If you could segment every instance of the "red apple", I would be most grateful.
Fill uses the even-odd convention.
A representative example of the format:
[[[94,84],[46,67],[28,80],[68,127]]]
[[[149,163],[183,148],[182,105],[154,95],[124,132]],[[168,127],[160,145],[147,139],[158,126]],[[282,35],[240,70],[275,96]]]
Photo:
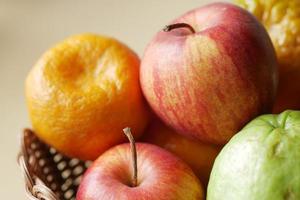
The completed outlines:
[[[278,114],[288,109],[299,110],[300,110],[300,64],[298,68],[291,68],[291,66],[284,66],[282,63],[279,68],[279,79],[278,92],[276,100],[273,109],[273,113],[278,113]]]
[[[203,199],[203,193],[201,185],[199,181],[190,168],[182,161],[174,155],[159,147],[154,145],[143,143],[137,143],[136,147],[133,139],[128,129],[124,129],[132,144],[122,144],[114,147],[107,151],[98,158],[86,172],[80,184],[77,195],[76,200],[142,200],[148,200],[153,199],[158,200],[177,199],[175,200],[192,199]]]
[[[180,133],[200,140],[217,144],[224,144],[250,120],[259,114],[269,112],[273,104],[277,86],[277,65],[275,53],[270,38],[261,24],[249,13],[243,9],[228,3],[213,3],[188,12],[174,21],[163,30],[158,32],[145,50],[141,65],[140,78],[143,92],[152,108],[164,122]]]
[[[140,140],[140,141],[157,145],[173,153],[180,158],[191,167],[195,174],[200,180],[204,187],[206,187],[208,183],[209,176],[215,159],[222,147],[216,145],[208,144],[188,138],[184,136],[178,134],[172,129],[168,127],[157,118],[152,121]]]

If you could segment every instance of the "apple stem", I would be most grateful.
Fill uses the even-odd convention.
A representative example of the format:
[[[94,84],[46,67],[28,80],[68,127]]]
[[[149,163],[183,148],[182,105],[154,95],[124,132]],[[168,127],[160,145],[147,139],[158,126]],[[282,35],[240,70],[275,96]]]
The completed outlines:
[[[123,129],[123,131],[127,137],[130,143],[130,145],[132,156],[133,171],[132,182],[132,187],[136,187],[137,185],[137,154],[135,142],[134,138],[131,133],[131,131],[129,127],[127,127]]]
[[[186,23],[174,23],[176,24],[166,25],[163,30],[163,31],[168,32],[174,29],[181,28],[187,28],[193,33],[195,33],[195,29],[190,25]]]

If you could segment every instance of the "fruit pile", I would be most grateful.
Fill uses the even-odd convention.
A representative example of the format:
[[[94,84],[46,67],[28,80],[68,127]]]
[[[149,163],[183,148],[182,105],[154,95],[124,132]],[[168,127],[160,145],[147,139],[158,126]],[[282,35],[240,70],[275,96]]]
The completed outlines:
[[[76,197],[77,200],[104,200],[108,199],[125,200],[196,200],[200,199],[219,200],[300,200],[300,111],[286,109],[300,109],[300,62],[298,58],[300,11],[297,0],[244,1],[240,0],[241,5],[250,10],[254,15],[239,7],[228,3],[213,3],[188,12],[173,21],[155,35],[148,45],[141,60],[130,48],[115,39],[95,34],[83,34],[70,37],[47,51],[31,70],[26,80],[26,98],[33,129],[39,138],[66,156],[94,161],[82,178]],[[283,111],[281,114],[266,114]]]

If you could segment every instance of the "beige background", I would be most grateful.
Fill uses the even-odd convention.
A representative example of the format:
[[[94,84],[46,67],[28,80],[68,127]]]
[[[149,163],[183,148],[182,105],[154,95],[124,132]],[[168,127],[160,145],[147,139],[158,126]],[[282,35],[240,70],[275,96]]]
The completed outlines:
[[[1,160],[0,181],[0,199],[5,200],[17,200],[25,199],[23,187],[23,180],[19,169],[16,163],[16,157],[19,147],[18,140],[18,136],[24,127],[29,127],[30,123],[28,119],[24,97],[24,80],[29,70],[42,53],[54,44],[60,41],[70,35],[85,32],[91,32],[109,35],[114,37],[124,42],[141,55],[147,43],[157,30],[161,29],[167,22],[173,19],[186,11],[199,6],[211,0],[208,0],[110,0],[63,0],[18,0],[0,0],[0,105],[0,156]]]

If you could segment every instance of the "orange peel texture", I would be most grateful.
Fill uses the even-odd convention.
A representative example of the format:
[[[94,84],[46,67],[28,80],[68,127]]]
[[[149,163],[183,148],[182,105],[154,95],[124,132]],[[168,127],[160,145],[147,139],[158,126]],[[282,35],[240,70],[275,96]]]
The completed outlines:
[[[137,138],[142,134],[149,120],[149,113],[139,85],[139,67],[140,61],[137,55],[125,45],[114,39],[98,35],[90,34],[83,34],[70,37],[55,46],[46,52],[38,61],[29,74],[26,80],[26,96],[27,104],[32,125],[37,135],[47,143],[66,155],[86,160],[91,160],[95,159],[102,153],[109,148],[126,140],[123,134],[122,129],[127,126],[132,128],[133,135]]]

